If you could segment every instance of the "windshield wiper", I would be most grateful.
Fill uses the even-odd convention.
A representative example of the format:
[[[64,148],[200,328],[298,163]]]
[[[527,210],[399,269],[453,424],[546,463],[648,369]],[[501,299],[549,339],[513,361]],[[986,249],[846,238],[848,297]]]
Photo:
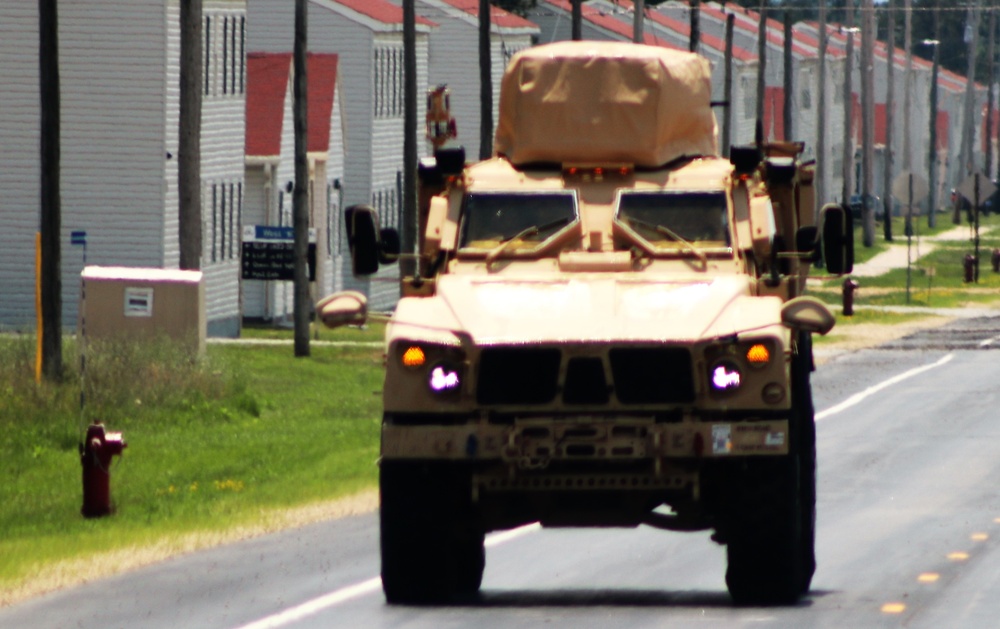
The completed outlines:
[[[540,226],[531,226],[524,229],[511,236],[502,237],[499,245],[488,252],[486,256],[486,265],[489,268],[495,260],[509,248],[529,237],[537,234],[549,231],[555,228],[564,226],[573,220],[573,217],[564,217]]]
[[[633,224],[654,231],[671,239],[683,245],[697,257],[702,262],[707,264],[707,255],[702,250],[667,227],[659,224],[649,222],[630,216],[624,218],[629,222],[630,226]]]

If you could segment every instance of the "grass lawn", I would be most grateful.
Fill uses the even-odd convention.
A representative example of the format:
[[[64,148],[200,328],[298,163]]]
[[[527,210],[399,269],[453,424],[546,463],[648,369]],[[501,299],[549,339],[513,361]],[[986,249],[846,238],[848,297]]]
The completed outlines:
[[[964,282],[963,258],[976,250],[970,236],[971,230],[963,214],[962,235],[953,240],[926,240],[928,236],[940,234],[956,228],[950,215],[939,214],[935,229],[926,228],[926,218],[915,219],[920,245],[915,237],[912,241],[913,262],[909,271],[909,298],[907,294],[907,268],[898,268],[877,277],[858,278],[859,288],[855,295],[855,305],[860,306],[918,306],[940,308],[953,308],[971,305],[985,306],[1000,301],[1000,274],[992,271],[991,252],[1000,246],[1000,215],[981,216],[980,230],[978,282]],[[862,247],[861,227],[855,229],[856,264],[865,261],[891,246],[907,247],[902,218],[896,217],[893,221],[893,245],[884,240],[881,224],[876,226],[874,247]],[[839,304],[842,299],[842,279],[833,279],[817,285],[810,285],[809,292],[828,303]],[[822,275],[823,271],[819,269],[815,275]],[[928,254],[929,245],[934,247]]]
[[[0,605],[29,592],[38,578],[72,582],[74,564],[83,570],[97,552],[127,555],[146,546],[190,547],[192,535],[210,539],[226,531],[258,529],[282,509],[327,501],[376,486],[382,383],[382,348],[312,345],[310,358],[294,358],[292,346],[209,345],[205,358],[194,363],[165,344],[141,348],[120,345],[88,348],[85,377],[81,378],[76,347],[71,339],[65,342],[66,378],[62,384],[33,382],[34,338],[0,337],[0,473],[5,480],[0,489]],[[81,517],[81,466],[77,448],[87,422],[101,418],[110,430],[122,430],[129,447],[112,466],[112,495],[118,512],[110,517],[91,521]],[[346,340],[377,341],[383,335],[381,325],[367,330],[337,331]],[[81,386],[86,396],[82,413],[80,406]]]

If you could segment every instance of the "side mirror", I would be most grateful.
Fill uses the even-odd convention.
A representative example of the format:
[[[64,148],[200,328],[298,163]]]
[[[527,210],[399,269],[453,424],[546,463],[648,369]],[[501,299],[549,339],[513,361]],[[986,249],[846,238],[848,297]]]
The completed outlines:
[[[853,218],[848,208],[835,204],[827,204],[821,210],[820,223],[822,227],[822,236],[823,256],[828,272],[835,274],[849,274],[853,269],[854,252],[853,231]]]
[[[389,264],[397,261],[400,251],[400,242],[398,234],[394,229],[379,229],[377,211],[368,205],[354,205],[345,210],[346,231],[354,275],[373,275],[378,270],[379,264]]]
[[[319,301],[315,308],[318,317],[329,329],[345,325],[363,325],[367,318],[367,300],[364,294],[357,291],[339,291]]]
[[[781,308],[782,323],[791,328],[824,335],[832,329],[835,323],[835,318],[827,306],[814,297],[806,296],[800,296],[787,301]]]

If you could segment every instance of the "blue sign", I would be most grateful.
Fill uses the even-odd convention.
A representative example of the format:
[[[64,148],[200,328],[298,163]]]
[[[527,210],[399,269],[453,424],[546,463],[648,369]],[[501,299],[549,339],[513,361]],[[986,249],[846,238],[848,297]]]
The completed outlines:
[[[71,232],[71,245],[80,245],[85,247],[87,243],[86,239],[87,237],[87,232],[82,230],[76,230]]]
[[[279,240],[294,241],[294,227],[255,225],[255,238],[258,240]]]

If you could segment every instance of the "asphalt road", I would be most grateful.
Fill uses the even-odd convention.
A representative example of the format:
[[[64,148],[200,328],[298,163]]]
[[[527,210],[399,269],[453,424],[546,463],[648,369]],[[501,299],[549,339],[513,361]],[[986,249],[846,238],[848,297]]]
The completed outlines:
[[[140,571],[40,597],[0,611],[0,627],[106,628],[369,627],[427,628],[602,627],[996,627],[1000,611],[1000,385],[1000,319],[969,319],[877,349],[834,356],[813,377],[819,448],[818,567],[811,594],[795,607],[739,608],[731,603],[724,585],[725,552],[704,534],[670,533],[647,528],[632,530],[543,530],[532,526],[489,538],[482,599],[473,605],[422,608],[385,606],[379,585],[377,520],[374,514],[322,523],[170,560]]]

